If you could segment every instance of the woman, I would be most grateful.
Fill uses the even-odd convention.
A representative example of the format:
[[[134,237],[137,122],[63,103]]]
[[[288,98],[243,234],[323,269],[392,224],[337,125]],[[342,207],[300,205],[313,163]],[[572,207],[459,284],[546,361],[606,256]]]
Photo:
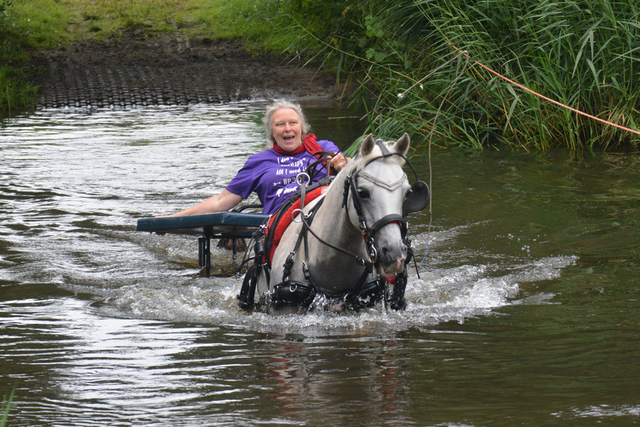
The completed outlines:
[[[325,140],[316,142],[315,134],[308,134],[309,126],[300,105],[286,101],[277,101],[268,107],[263,118],[269,148],[250,157],[243,167],[222,192],[192,207],[170,216],[194,215],[220,212],[230,210],[255,191],[263,204],[263,213],[272,214],[289,196],[297,191],[299,187],[295,177],[306,169],[307,164],[315,160],[311,154],[318,151],[330,151],[335,153],[330,162],[331,168],[337,171],[346,166],[346,160],[334,143]],[[321,178],[323,174],[317,174],[314,182]]]

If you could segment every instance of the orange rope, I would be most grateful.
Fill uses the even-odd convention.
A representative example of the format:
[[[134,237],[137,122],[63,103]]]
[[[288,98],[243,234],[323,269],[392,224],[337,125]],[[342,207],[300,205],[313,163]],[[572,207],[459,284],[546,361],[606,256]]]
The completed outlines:
[[[547,101],[567,109],[576,113],[611,126],[639,135],[640,135],[640,131],[634,130],[599,118],[563,104],[557,101],[540,94],[500,74],[481,63],[471,58],[466,51],[461,51],[455,46],[448,42],[452,47],[464,55],[483,68],[508,82],[522,89]]]

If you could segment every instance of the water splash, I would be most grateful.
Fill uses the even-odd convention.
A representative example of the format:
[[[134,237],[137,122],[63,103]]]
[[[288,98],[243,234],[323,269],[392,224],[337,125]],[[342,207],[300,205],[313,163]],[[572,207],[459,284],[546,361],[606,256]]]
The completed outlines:
[[[324,335],[357,331],[399,331],[414,327],[430,326],[451,321],[463,322],[469,318],[491,314],[496,310],[509,305],[547,303],[553,296],[547,293],[535,299],[521,293],[521,284],[551,279],[560,276],[561,269],[575,263],[575,257],[549,257],[518,267],[520,271],[497,276],[488,275],[492,270],[485,265],[475,266],[465,265],[453,268],[421,273],[421,279],[411,274],[406,294],[408,309],[402,312],[387,310],[381,305],[358,313],[311,312],[303,315],[274,316],[258,312],[246,313],[238,308],[236,297],[241,285],[241,279],[227,278],[175,278],[171,281],[159,284],[137,283],[112,290],[112,295],[103,302],[93,306],[94,313],[110,316],[180,321],[237,326],[260,332],[316,334]]]

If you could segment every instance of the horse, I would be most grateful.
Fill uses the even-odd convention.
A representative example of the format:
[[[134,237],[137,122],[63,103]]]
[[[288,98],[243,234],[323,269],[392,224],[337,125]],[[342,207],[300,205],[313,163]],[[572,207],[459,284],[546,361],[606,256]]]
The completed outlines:
[[[411,185],[403,168],[410,145],[410,137],[405,133],[399,140],[386,142],[369,135],[364,138],[359,147],[357,155],[340,171],[322,195],[305,205],[303,182],[301,206],[290,215],[296,215],[283,233],[270,262],[258,262],[247,273],[239,299],[243,308],[250,309],[256,300],[258,306],[273,314],[288,314],[316,308],[337,310],[370,308],[382,300],[396,310],[405,309],[406,264],[412,257],[410,242],[407,238],[407,214],[425,208],[429,198],[428,186],[420,180]],[[263,253],[256,249],[256,260],[268,259]]]

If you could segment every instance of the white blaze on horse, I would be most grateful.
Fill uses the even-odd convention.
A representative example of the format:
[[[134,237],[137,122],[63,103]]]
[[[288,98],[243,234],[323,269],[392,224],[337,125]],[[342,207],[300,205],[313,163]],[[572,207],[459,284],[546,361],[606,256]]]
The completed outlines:
[[[405,309],[404,291],[407,279],[406,264],[412,257],[410,243],[407,237],[407,214],[423,209],[429,201],[429,190],[425,183],[419,181],[411,185],[403,169],[410,144],[410,138],[406,134],[395,142],[384,142],[369,135],[362,141],[357,155],[335,178],[323,194],[309,202],[302,201],[303,209],[293,210],[297,216],[284,231],[270,261],[268,247],[265,257],[256,245],[256,264],[248,272],[240,295],[241,307],[249,309],[257,302],[258,306],[272,313],[289,313],[309,309],[362,309],[383,301],[394,309]]]

